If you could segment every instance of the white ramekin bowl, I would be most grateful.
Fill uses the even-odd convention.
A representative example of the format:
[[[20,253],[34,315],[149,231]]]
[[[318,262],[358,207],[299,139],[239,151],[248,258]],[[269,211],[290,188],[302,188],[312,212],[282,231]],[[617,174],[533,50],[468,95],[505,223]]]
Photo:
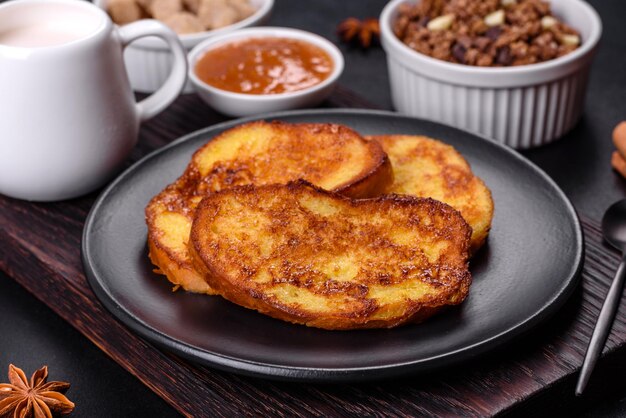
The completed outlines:
[[[399,40],[393,32],[393,24],[396,19],[398,6],[408,0],[393,0],[383,9],[380,20],[382,45],[387,54],[392,101],[397,111],[410,115],[436,121],[481,134],[517,149],[524,149],[546,144],[560,137],[572,128],[580,117],[584,104],[584,98],[590,66],[602,31],[601,21],[594,9],[582,0],[550,0],[554,15],[579,31],[582,38],[582,45],[576,50],[562,57],[542,63],[505,68],[477,67],[452,63],[432,58],[413,50]]]
[[[342,54],[334,44],[322,37],[312,33],[290,28],[268,27],[244,29],[206,40],[195,47],[189,54],[189,78],[201,98],[214,109],[224,114],[232,116],[246,116],[269,112],[315,106],[324,100],[331,94],[344,67],[344,60]],[[303,90],[287,93],[261,95],[236,93],[219,89],[200,80],[195,73],[195,67],[198,60],[211,49],[233,42],[251,38],[262,38],[265,37],[276,37],[300,40],[308,42],[321,48],[328,53],[334,64],[333,70],[329,77],[320,83]]]
[[[168,77],[173,64],[173,58],[165,43],[157,38],[144,38],[134,42],[126,48],[124,56],[125,63],[132,89],[138,92],[149,93],[156,91]],[[223,28],[197,33],[179,35],[181,42],[188,52],[201,42],[212,37],[221,35],[239,29],[263,24],[269,17],[274,5],[274,0],[250,0],[250,2],[257,10],[254,14],[245,19]],[[106,10],[108,0],[94,0],[94,5]],[[188,81],[183,92],[188,93],[193,92],[193,87]]]

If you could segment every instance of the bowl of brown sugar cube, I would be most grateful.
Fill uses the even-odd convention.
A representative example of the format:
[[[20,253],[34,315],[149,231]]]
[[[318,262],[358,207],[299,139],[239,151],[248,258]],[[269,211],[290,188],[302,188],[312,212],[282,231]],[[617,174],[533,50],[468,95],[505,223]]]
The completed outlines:
[[[181,42],[187,51],[209,38],[242,28],[261,25],[268,19],[274,4],[274,0],[94,0],[94,4],[105,10],[116,24],[123,25],[142,19],[155,19],[162,22],[177,33]],[[126,67],[133,90],[150,94],[160,87],[169,75],[173,60],[165,43],[157,38],[149,37],[136,40],[126,48],[124,58]],[[188,81],[183,92],[193,92],[193,86]]]

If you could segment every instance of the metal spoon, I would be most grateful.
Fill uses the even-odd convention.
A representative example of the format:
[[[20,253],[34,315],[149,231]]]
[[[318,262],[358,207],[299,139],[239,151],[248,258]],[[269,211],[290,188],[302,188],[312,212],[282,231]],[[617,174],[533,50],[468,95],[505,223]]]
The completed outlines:
[[[605,240],[614,247],[622,251],[622,259],[601,310],[588,347],[577,384],[575,392],[577,396],[581,395],[585,388],[596,363],[601,353],[610,330],[621,298],[626,272],[626,223],[626,199],[614,203],[605,213],[602,220],[602,229]]]

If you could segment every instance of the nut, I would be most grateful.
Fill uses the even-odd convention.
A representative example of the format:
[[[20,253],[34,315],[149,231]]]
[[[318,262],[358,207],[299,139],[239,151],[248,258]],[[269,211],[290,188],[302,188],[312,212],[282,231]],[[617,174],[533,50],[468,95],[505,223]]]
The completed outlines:
[[[566,35],[562,35],[560,39],[562,44],[572,46],[578,46],[580,43],[580,38],[578,35],[570,34],[564,34]]]
[[[511,6],[517,3],[517,1],[515,0],[501,0],[501,5],[505,7]]]
[[[554,17],[550,16],[544,16],[541,20],[541,25],[543,29],[548,29],[552,27],[557,24],[557,20]]]
[[[496,26],[498,26],[504,24],[505,20],[505,13],[503,9],[501,9],[496,11],[485,16],[484,21],[486,25],[491,27]]]
[[[427,25],[427,29],[434,31],[439,31],[449,29],[453,22],[455,18],[455,14],[447,14],[445,15],[439,16],[431,20]]]

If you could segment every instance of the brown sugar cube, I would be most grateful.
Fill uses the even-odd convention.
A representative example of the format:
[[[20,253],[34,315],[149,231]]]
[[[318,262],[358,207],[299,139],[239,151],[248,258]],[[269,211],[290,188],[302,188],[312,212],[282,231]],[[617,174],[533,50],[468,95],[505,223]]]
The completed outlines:
[[[183,0],[183,4],[186,9],[196,15],[197,15],[199,10],[200,4],[200,0]]]
[[[179,12],[174,14],[163,20],[163,23],[169,27],[173,30],[178,34],[184,34],[195,33],[204,31],[204,28],[199,19],[194,15],[188,12]]]
[[[182,0],[152,0],[150,7],[150,11],[153,17],[159,20],[164,20],[176,13],[183,11]]]
[[[238,21],[238,12],[228,4],[226,0],[201,0],[198,15],[199,18],[204,27],[209,30],[223,27],[234,23]]]
[[[138,4],[133,0],[109,0],[107,8],[109,14],[114,22],[120,25],[136,21],[142,18],[142,11]]]
[[[143,9],[143,11],[151,17],[150,13],[149,12],[151,9],[151,5],[153,0],[136,0],[137,4]]]
[[[249,0],[230,0],[230,4],[239,14],[238,20],[242,20],[252,15],[257,10],[250,4]]]

